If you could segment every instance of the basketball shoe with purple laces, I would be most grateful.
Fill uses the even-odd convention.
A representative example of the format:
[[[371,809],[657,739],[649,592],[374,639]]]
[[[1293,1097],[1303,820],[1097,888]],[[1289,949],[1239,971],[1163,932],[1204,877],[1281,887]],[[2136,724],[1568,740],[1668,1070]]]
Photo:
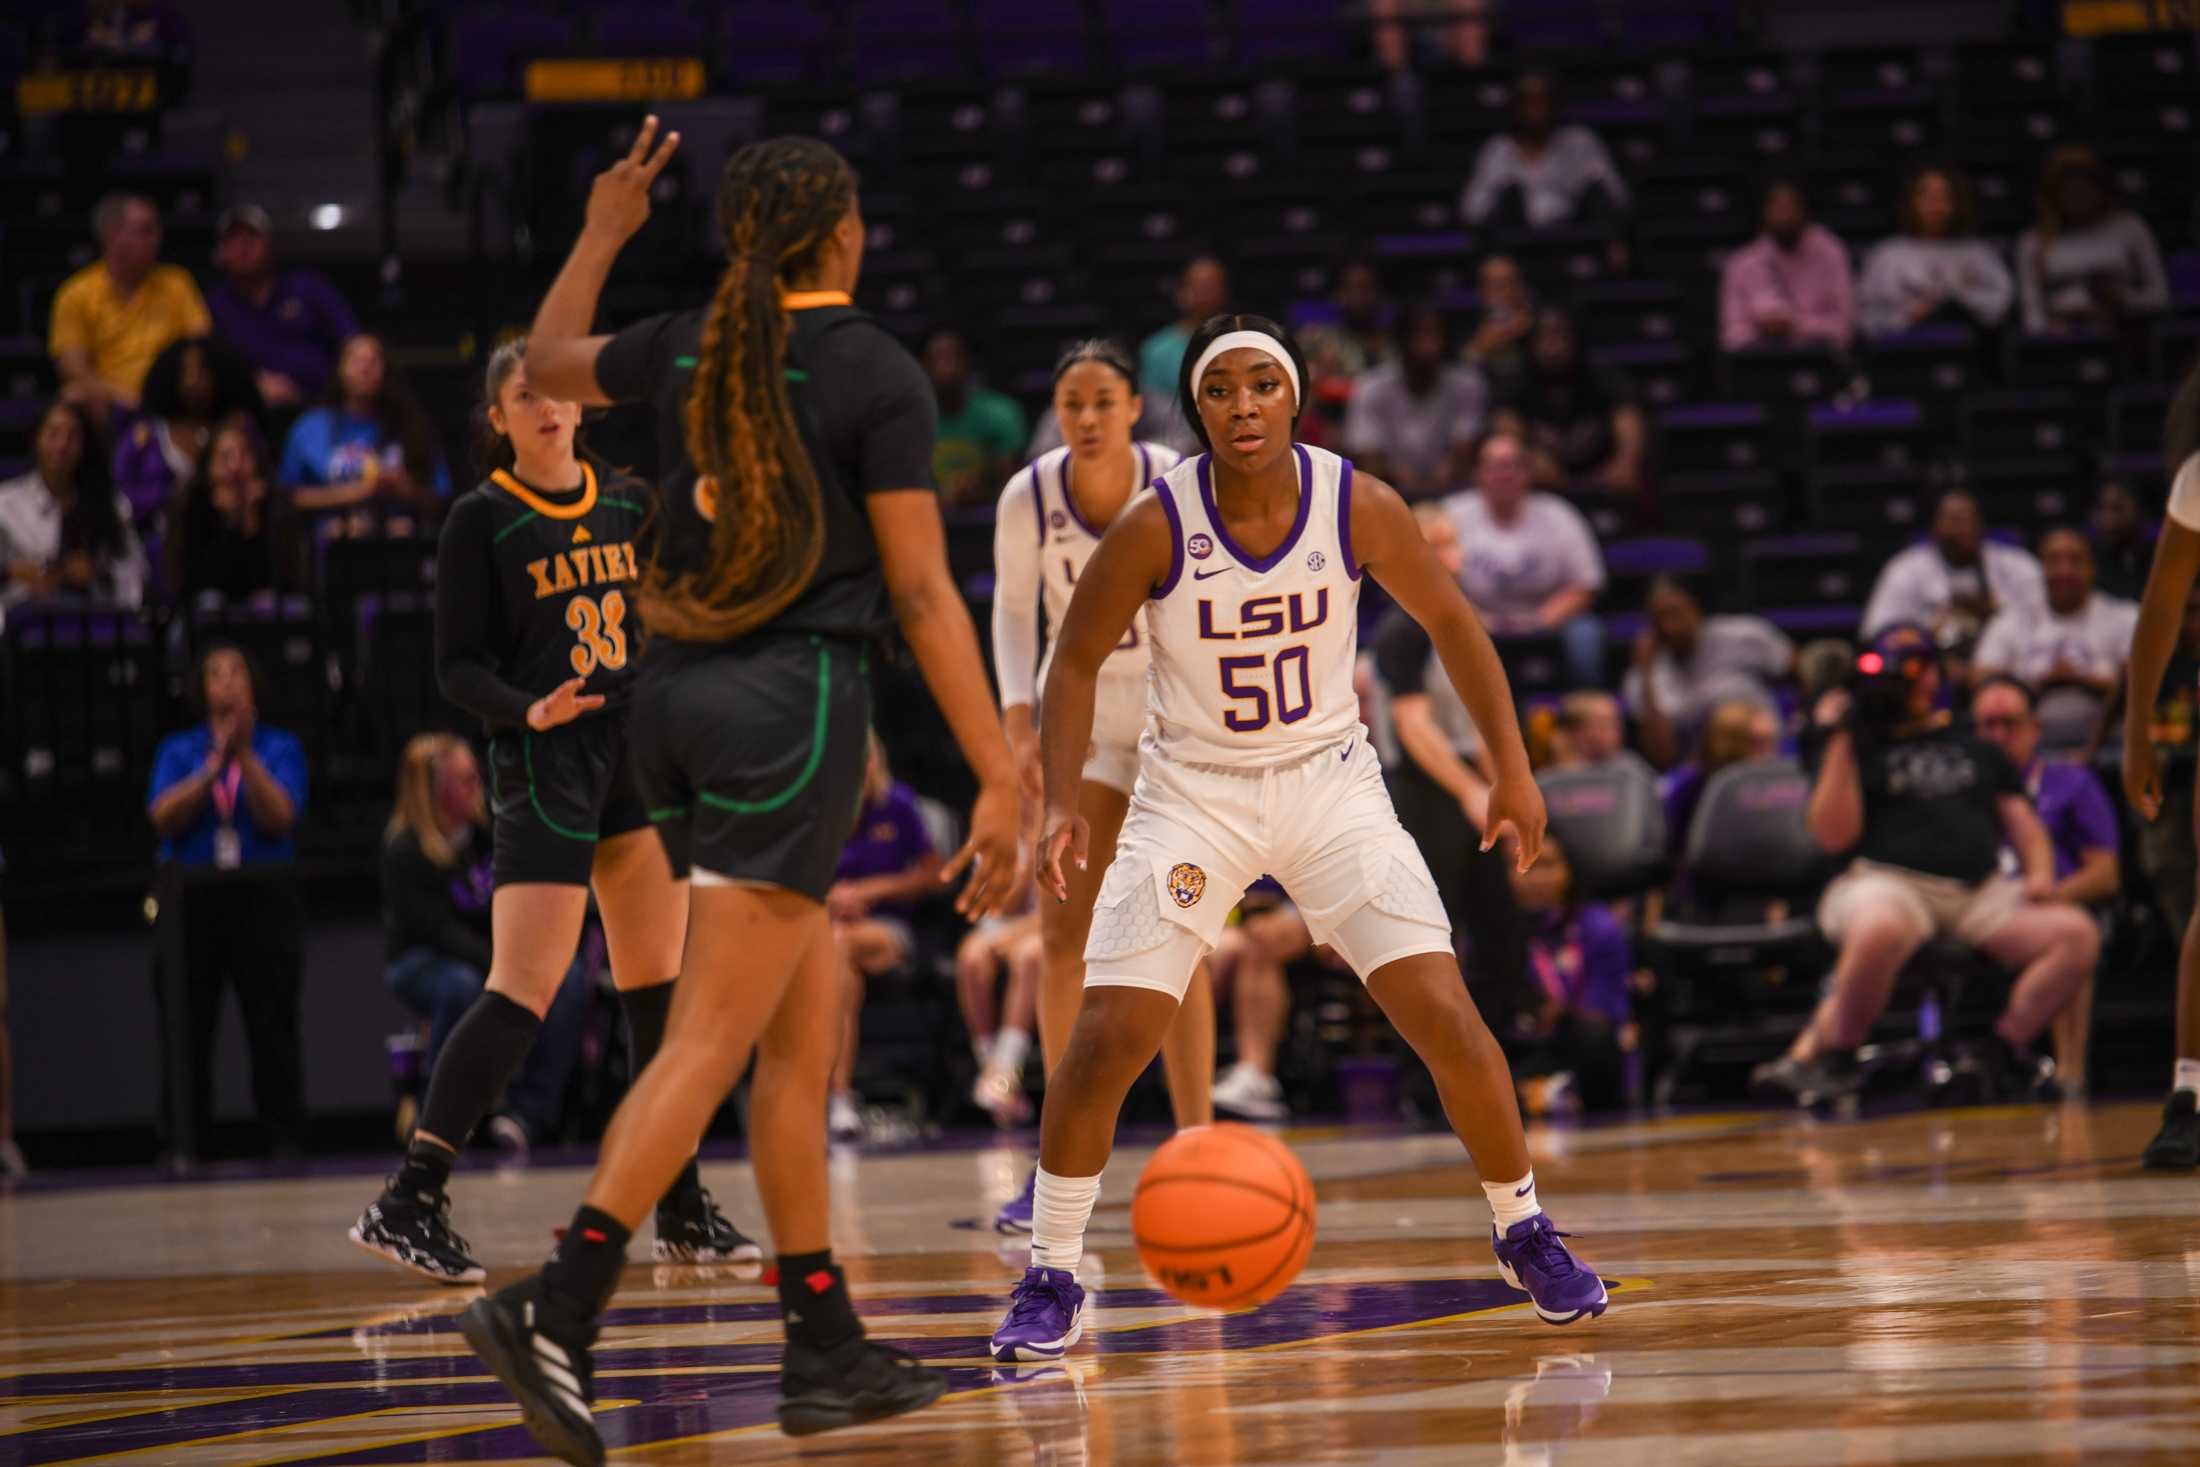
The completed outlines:
[[[1565,1325],[1587,1316],[1601,1316],[1607,1306],[1607,1292],[1596,1272],[1582,1266],[1570,1253],[1546,1215],[1540,1212],[1499,1234],[1493,1224],[1493,1247],[1501,1275],[1507,1284],[1530,1295],[1538,1315],[1548,1323]]]
[[[1084,1291],[1070,1271],[1036,1266],[1029,1267],[1012,1294],[1008,1314],[991,1339],[991,1354],[998,1362],[1057,1360],[1082,1336]]]
[[[1000,1208],[994,1219],[993,1226],[997,1233],[1013,1235],[1028,1235],[1032,1232],[1036,1176],[1036,1168],[1027,1177],[1019,1194]]]

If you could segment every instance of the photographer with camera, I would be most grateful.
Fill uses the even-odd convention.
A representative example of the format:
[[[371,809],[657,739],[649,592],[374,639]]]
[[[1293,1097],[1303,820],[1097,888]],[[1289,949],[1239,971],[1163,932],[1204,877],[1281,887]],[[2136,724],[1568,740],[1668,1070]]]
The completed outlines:
[[[1859,1085],[1855,1053],[1886,1006],[1905,963],[1930,939],[1952,937],[2018,974],[1981,1060],[1997,1089],[2014,1090],[2037,1068],[2028,1048],[2076,996],[2098,957],[2099,933],[2087,914],[2057,899],[2053,848],[2018,772],[2001,749],[1958,724],[1938,705],[1945,678],[1932,637],[1918,626],[1899,626],[1882,633],[1859,657],[1851,690],[1822,698],[1814,719],[1826,731],[1806,817],[1812,836],[1827,852],[1851,852],[1851,863],[1821,899],[1817,920],[1839,953],[1823,1001],[1786,1055],[1757,1067],[1751,1088],[1808,1103],[1853,1092]],[[1997,874],[2004,840],[2021,859],[2022,879]]]

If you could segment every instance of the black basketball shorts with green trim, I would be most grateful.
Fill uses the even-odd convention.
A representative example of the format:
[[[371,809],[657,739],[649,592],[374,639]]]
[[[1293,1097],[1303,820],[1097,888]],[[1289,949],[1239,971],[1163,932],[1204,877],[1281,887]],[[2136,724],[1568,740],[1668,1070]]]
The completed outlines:
[[[823,901],[861,804],[870,716],[870,694],[864,645],[856,640],[764,632],[717,649],[669,649],[644,661],[629,716],[637,784],[677,875],[780,887]]]
[[[598,841],[644,828],[650,823],[632,772],[626,712],[607,710],[546,731],[500,731],[489,741],[494,822],[493,872],[496,886],[524,883],[588,885]]]

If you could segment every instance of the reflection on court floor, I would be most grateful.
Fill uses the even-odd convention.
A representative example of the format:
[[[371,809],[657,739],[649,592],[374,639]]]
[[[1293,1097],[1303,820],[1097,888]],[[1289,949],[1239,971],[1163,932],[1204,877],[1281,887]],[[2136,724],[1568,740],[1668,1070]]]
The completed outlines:
[[[951,1395],[924,1414],[794,1445],[773,1426],[779,1332],[772,1294],[748,1271],[632,1266],[597,1347],[599,1411],[611,1450],[640,1461],[889,1464],[1553,1464],[2188,1463],[2200,1459],[2199,1179],[2141,1174],[2133,1160],[2153,1121],[2143,1106],[1945,1112],[1831,1126],[1749,1115],[1533,1135],[1542,1196],[1613,1290],[1604,1320],[1554,1330],[1496,1278],[1479,1187],[1451,1137],[1303,1130],[1287,1134],[1320,1185],[1321,1241],[1301,1282],[1261,1311],[1217,1317],[1179,1307],[1138,1275],[1123,1212],[1143,1151],[1125,1149],[1110,1169],[1085,1274],[1095,1305],[1086,1341],[1063,1364],[996,1370],[983,1348],[1023,1254],[974,1225],[1016,1188],[1030,1156],[1016,1148],[836,1159],[836,1230],[871,1333],[951,1370]],[[386,1463],[531,1460],[510,1403],[467,1355],[450,1318],[470,1298],[371,1268],[342,1239],[364,1184],[352,1178],[34,1192],[0,1200],[0,1462]],[[461,1225],[499,1274],[536,1262],[582,1180],[573,1171],[463,1172],[455,1189]],[[729,1205],[755,1215],[747,1169],[727,1163],[708,1178]]]

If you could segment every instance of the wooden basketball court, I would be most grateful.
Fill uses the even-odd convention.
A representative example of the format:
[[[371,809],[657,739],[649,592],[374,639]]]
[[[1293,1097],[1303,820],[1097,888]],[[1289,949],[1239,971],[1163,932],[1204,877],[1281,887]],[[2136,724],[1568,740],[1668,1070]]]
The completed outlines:
[[[871,1332],[952,1368],[952,1394],[912,1418],[792,1443],[772,1426],[778,1332],[772,1293],[753,1279],[638,1263],[629,1270],[598,1347],[599,1416],[615,1456],[656,1463],[829,1461],[849,1467],[1308,1464],[1711,1464],[1734,1467],[1935,1463],[2200,1462],[2200,1178],[2144,1175],[2133,1161],[2154,1126],[2151,1106],[1939,1112],[1829,1125],[1758,1115],[1671,1119],[1614,1129],[1532,1132],[1543,1199],[1614,1288],[1603,1320],[1557,1330],[1496,1279],[1477,1181],[1450,1137],[1305,1130],[1286,1133],[1319,1184],[1320,1242],[1301,1282],[1263,1310],[1223,1318],[1176,1307],[1143,1279],[1126,1234],[1126,1203],[1144,1149],[1118,1153],[1096,1218],[1086,1280],[1098,1307],[1067,1365],[997,1374],[982,1349],[1024,1255],[1000,1249],[985,1224],[1031,1160],[1020,1146],[838,1160],[836,1231]],[[0,1462],[400,1463],[531,1459],[513,1408],[465,1351],[449,1319],[473,1294],[418,1284],[352,1250],[342,1235],[378,1179],[348,1178],[27,1192],[0,1201]],[[537,1262],[582,1185],[578,1171],[461,1172],[457,1224],[497,1272]],[[705,1168],[722,1201],[745,1223],[757,1216],[745,1166]]]

